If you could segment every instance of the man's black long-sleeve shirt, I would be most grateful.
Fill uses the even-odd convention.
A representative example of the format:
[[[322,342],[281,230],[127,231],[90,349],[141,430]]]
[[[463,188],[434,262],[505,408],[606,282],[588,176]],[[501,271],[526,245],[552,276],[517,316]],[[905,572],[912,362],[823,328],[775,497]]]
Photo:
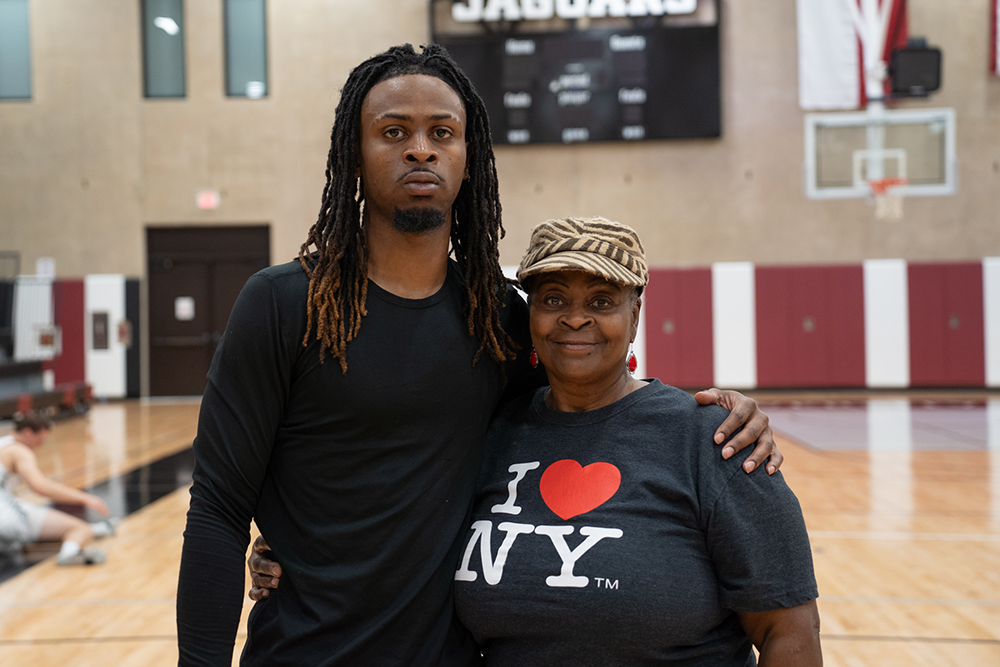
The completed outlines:
[[[421,300],[402,299],[369,282],[366,311],[358,337],[347,345],[347,373],[328,354],[323,364],[315,339],[304,346],[308,278],[297,262],[264,270],[250,279],[237,301],[210,370],[195,443],[196,465],[178,589],[178,628],[181,665],[229,665],[244,594],[244,559],[253,518],[284,567],[280,587],[251,611],[243,665],[478,665],[479,652],[453,616],[451,587],[488,421],[504,389],[500,366],[484,354],[475,366],[471,363],[480,342],[468,333],[464,307],[465,287],[454,263],[440,292]],[[522,359],[529,349],[526,306],[511,288],[502,312],[505,327],[522,348]],[[520,360],[506,369],[511,394],[538,381],[525,378]]]

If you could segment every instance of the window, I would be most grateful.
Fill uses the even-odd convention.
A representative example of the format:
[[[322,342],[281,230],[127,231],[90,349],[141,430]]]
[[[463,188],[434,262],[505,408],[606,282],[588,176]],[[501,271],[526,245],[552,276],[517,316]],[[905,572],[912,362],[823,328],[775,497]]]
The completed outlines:
[[[268,87],[267,70],[266,13],[265,0],[225,0],[225,15],[226,95],[234,97],[260,98],[266,96]]]
[[[28,9],[27,0],[0,0],[0,99],[31,99],[31,86],[30,44],[28,22]]]
[[[185,74],[183,0],[143,0],[142,5],[143,50],[144,60],[144,95],[148,98],[174,98],[185,97],[186,91]]]

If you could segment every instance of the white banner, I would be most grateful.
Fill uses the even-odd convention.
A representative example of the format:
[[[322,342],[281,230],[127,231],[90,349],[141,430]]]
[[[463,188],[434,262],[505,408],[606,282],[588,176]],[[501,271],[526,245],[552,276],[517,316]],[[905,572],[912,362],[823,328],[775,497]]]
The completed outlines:
[[[844,0],[797,0],[798,51],[799,55],[799,92],[800,106],[806,110],[835,110],[856,109],[861,106],[860,58],[858,37],[849,7]]]
[[[883,99],[886,88],[886,64],[893,50],[907,46],[906,0],[797,0],[799,56],[800,106],[807,110],[839,110],[865,107],[868,99]]]

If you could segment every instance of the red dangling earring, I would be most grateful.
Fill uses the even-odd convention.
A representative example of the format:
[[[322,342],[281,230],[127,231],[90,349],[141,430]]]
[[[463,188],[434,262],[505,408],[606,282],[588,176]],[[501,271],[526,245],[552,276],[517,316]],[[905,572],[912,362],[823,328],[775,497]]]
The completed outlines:
[[[536,368],[539,362],[536,351],[533,348],[529,356],[529,362],[532,368]]]
[[[630,343],[629,354],[627,360],[627,368],[630,374],[634,374],[637,368],[637,361]]]

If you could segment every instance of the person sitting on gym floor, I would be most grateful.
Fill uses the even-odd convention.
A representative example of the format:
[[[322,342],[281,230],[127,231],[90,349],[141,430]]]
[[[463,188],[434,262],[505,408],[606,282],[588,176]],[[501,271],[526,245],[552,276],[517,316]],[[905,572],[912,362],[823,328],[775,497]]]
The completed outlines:
[[[43,445],[52,428],[52,421],[40,415],[27,415],[15,419],[15,434],[0,437],[0,545],[9,551],[34,542],[62,540],[57,560],[58,565],[90,565],[104,563],[105,552],[95,548],[85,548],[94,538],[114,534],[114,524],[106,520],[92,524],[64,512],[30,503],[13,496],[19,475],[32,491],[57,502],[83,505],[107,517],[110,513],[105,501],[96,496],[49,479],[40,471],[34,450]]]

